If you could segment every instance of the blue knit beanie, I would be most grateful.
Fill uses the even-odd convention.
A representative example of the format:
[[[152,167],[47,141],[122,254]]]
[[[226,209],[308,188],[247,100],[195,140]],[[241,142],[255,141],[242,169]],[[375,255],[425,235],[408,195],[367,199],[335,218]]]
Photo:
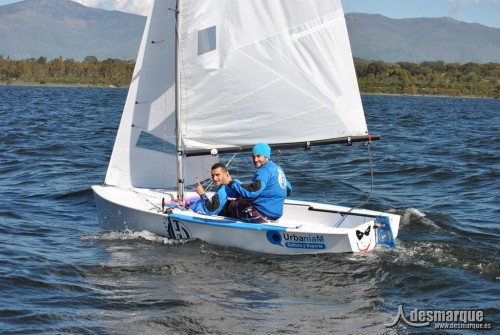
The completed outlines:
[[[268,144],[264,143],[258,143],[253,147],[252,154],[256,154],[264,156],[268,158],[268,159],[270,158],[271,150],[270,146]]]

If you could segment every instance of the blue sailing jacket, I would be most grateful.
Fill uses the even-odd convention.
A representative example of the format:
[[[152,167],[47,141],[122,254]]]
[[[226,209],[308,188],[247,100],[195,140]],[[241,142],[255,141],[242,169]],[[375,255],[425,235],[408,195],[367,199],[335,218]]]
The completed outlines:
[[[287,193],[287,185],[291,190],[291,186],[288,182],[284,173],[280,167],[270,160],[257,170],[254,175],[252,183],[248,184],[242,184],[232,183],[231,188],[239,193],[243,198],[252,199],[253,204],[256,209],[266,216],[271,218],[276,219],[282,216],[284,203]]]
[[[210,198],[205,194],[203,194],[198,198],[191,200],[189,204],[189,208],[195,212],[203,214],[212,215],[218,215],[224,208],[227,202],[228,197],[232,198],[236,198],[238,195],[235,190],[225,185],[221,185],[213,196]],[[238,179],[233,179],[234,183],[237,184],[241,183]]]

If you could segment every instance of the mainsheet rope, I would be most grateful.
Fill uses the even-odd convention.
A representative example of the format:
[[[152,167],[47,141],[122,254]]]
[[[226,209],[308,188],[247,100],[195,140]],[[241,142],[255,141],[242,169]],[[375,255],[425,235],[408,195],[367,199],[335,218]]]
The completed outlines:
[[[370,166],[370,170],[371,180],[370,191],[366,200],[352,207],[344,213],[343,212],[342,217],[339,221],[335,226],[336,227],[340,226],[346,218],[349,213],[356,208],[360,208],[369,202],[371,198],[373,192],[374,186],[374,170],[373,163],[370,146],[371,143],[370,136],[369,139],[366,143],[369,158]]]

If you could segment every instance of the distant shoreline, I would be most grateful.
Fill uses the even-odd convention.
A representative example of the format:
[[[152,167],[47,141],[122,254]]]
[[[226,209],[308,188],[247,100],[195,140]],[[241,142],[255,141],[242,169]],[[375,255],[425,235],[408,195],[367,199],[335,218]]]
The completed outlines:
[[[128,89],[128,86],[119,87],[111,85],[100,85],[78,84],[71,84],[49,83],[42,84],[34,82],[24,82],[8,83],[0,81],[0,86],[7,86],[30,87],[63,87],[86,88],[107,88]],[[363,95],[386,96],[397,96],[420,97],[429,97],[452,98],[481,99],[499,99],[494,97],[481,96],[467,95],[460,95],[456,96],[448,95],[417,94],[408,94],[400,93],[402,94],[394,93],[381,93],[359,92]]]
[[[396,96],[417,97],[426,97],[447,98],[468,99],[499,99],[494,97],[478,96],[465,95],[459,96],[446,95],[416,94],[412,95],[410,94],[406,94],[400,93],[402,94],[388,93],[365,93],[361,92],[361,95],[385,96]]]
[[[85,87],[94,88],[123,88],[128,89],[128,86],[118,87],[119,86],[109,85],[102,85],[78,84],[70,84],[50,83],[46,83],[42,84],[35,82],[21,82],[9,83],[0,81],[0,86],[6,86],[35,87],[44,87],[42,86],[49,87],[76,87],[87,88]]]
[[[427,61],[419,64],[408,62],[388,63],[381,61],[354,60],[354,66],[359,90],[365,94],[387,95],[434,96],[489,98],[500,98],[500,63],[479,64],[475,63],[460,64],[456,63],[446,63],[442,61]],[[135,66],[133,62],[111,59],[100,62],[95,57],[89,56],[82,63],[58,58],[49,61],[45,58],[16,61],[5,59],[0,57],[0,80],[5,85],[32,86],[100,87],[116,87],[125,88],[129,87]]]

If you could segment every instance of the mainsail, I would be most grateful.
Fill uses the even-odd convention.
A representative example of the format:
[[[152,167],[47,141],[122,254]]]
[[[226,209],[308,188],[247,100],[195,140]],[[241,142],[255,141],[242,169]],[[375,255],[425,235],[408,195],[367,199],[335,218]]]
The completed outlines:
[[[187,149],[250,146],[258,142],[277,143],[303,142],[351,136],[368,135],[367,127],[360,98],[343,11],[339,1],[325,0],[201,0],[197,1],[186,1],[180,11],[181,29],[180,37],[183,80],[181,89],[184,114],[184,142]]]

